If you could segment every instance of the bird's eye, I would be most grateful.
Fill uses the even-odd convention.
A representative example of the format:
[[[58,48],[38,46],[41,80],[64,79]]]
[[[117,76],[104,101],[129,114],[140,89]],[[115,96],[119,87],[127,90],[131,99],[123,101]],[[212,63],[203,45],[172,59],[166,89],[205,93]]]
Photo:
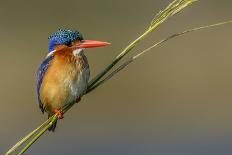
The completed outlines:
[[[65,44],[70,47],[71,45],[72,47],[72,41],[70,41],[67,43]]]

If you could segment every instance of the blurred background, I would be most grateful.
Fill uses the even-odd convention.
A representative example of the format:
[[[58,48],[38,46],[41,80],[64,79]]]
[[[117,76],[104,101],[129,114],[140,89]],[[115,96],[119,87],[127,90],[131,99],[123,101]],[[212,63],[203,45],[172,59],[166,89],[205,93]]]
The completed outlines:
[[[93,92],[82,98],[82,102],[74,107],[65,115],[65,119],[58,122],[58,127],[55,133],[46,133],[26,154],[40,155],[45,154],[114,155],[169,155],[232,155],[231,145],[232,141],[232,60],[232,45],[231,41],[232,31],[232,24],[196,32],[174,39],[151,51]],[[86,51],[90,64],[92,77],[100,71],[131,41],[143,33],[153,17],[158,11],[166,6],[172,0],[116,0],[86,1],[68,0],[64,1],[56,0],[47,1],[43,0],[37,1],[23,0],[19,1],[2,1],[0,7],[0,76],[0,152],[2,153],[45,120],[48,116],[42,115],[38,106],[36,94],[36,70],[47,53],[48,45],[48,36],[60,28],[68,28],[80,31],[86,39],[93,39],[111,42],[113,45],[103,48],[91,49]],[[226,0],[217,1],[203,0],[193,5],[161,26],[159,30],[151,35],[134,50],[132,55],[149,46],[154,42],[176,32],[195,27],[232,19],[232,1]]]

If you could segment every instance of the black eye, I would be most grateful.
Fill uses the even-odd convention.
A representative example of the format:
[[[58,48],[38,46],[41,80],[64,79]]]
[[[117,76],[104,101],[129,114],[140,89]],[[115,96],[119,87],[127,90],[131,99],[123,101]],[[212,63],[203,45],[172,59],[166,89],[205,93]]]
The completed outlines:
[[[72,45],[72,41],[70,41],[65,44],[70,47]]]

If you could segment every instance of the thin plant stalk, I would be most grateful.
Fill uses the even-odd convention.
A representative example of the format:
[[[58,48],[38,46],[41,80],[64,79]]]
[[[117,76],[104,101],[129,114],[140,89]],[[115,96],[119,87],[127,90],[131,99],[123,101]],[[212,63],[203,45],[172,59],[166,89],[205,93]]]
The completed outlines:
[[[21,155],[27,151],[32,144],[34,144],[34,142],[36,142],[49,128],[57,121],[58,117],[55,115],[51,117],[52,119],[38,134],[21,150],[18,154],[19,155]]]
[[[52,120],[52,117],[51,117],[48,119],[42,124],[34,130],[27,135],[21,140],[12,147],[6,154],[7,155],[11,154],[12,152],[16,151],[16,149],[20,147],[22,144],[28,140],[41,129],[46,125]]]
[[[214,24],[203,26],[187,30],[184,31],[179,33],[174,34],[156,43],[150,47],[146,49],[134,56],[131,58],[134,60],[143,55],[147,52],[154,48],[155,47],[165,42],[169,41],[169,40],[185,34],[188,33],[204,29],[215,27],[221,26],[227,24],[231,24],[232,22],[232,20],[228,20],[230,21],[226,21]]]
[[[184,31],[179,33],[176,33],[167,37],[168,38],[163,39],[158,42],[157,42],[148,48],[129,58],[117,68],[108,75],[105,78],[98,82],[93,86],[89,89],[88,88],[88,93],[92,91],[96,88],[104,83],[113,77],[113,76],[126,67],[131,63],[135,61],[135,60],[143,55],[152,49],[170,40],[185,34],[188,33],[204,29],[215,27],[221,26],[223,25],[232,23],[232,20],[230,20],[228,21],[222,22],[214,24],[203,26],[187,30]]]
[[[171,17],[178,13],[186,7],[197,1],[198,0],[175,0],[167,6],[164,10],[159,12],[152,21],[150,26],[149,27],[143,34],[133,41],[118,55],[116,57],[111,64],[110,64],[101,72],[94,78],[90,81],[88,86],[91,87],[96,83],[112,69],[118,62],[134,48],[137,44],[148,36],[152,32],[157,29],[160,25]]]

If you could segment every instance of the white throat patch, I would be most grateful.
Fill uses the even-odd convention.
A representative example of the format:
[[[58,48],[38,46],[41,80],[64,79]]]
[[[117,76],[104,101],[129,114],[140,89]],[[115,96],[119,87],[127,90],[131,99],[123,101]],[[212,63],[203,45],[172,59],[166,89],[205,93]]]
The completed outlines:
[[[79,48],[81,49],[77,49],[73,51],[73,55],[75,56],[79,56],[83,54],[84,50],[83,48]]]

